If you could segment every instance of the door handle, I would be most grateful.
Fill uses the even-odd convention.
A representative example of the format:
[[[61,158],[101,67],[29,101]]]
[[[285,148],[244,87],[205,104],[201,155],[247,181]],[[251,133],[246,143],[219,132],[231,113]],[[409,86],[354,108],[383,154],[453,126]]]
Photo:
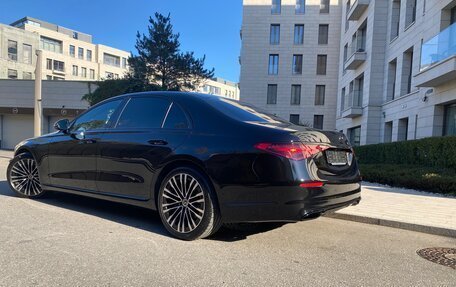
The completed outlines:
[[[163,146],[168,144],[168,142],[164,140],[149,140],[148,143],[152,145]]]
[[[83,139],[79,141],[82,143],[88,144],[92,144],[96,143],[96,140],[92,139]]]

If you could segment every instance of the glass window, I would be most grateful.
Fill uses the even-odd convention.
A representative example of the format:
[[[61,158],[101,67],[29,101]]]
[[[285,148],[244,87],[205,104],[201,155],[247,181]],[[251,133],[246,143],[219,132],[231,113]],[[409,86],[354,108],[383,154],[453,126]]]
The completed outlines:
[[[13,61],[17,61],[17,43],[16,41],[8,40],[8,59]]]
[[[296,0],[296,6],[295,10],[296,14],[304,14],[305,12],[305,0]]]
[[[270,31],[270,44],[273,45],[278,45],[280,42],[280,25],[278,24],[271,24]]]
[[[107,65],[118,67],[120,67],[120,57],[112,55],[105,53],[103,55],[103,63]]]
[[[87,49],[86,52],[86,60],[88,61],[92,61],[92,51]]]
[[[108,127],[111,118],[122,101],[121,99],[118,100],[110,101],[95,107],[89,110],[74,121],[70,129],[70,132],[81,131],[86,131],[96,129],[100,129]]]
[[[319,129],[323,129],[323,124],[324,116],[322,115],[314,115],[313,126],[314,128]]]
[[[108,79],[113,79],[114,78],[114,74],[111,72],[105,72],[105,78]]]
[[[291,90],[291,105],[300,105],[301,93],[301,85],[292,85]]]
[[[95,70],[94,69],[90,69],[90,79],[95,79]]]
[[[327,55],[318,55],[317,58],[317,75],[326,75],[327,57]]]
[[[41,36],[40,39],[40,47],[44,50],[45,50],[57,53],[62,53],[62,42],[57,40]]]
[[[170,129],[187,129],[189,128],[189,124],[187,118],[185,114],[182,110],[177,104],[173,103],[169,112],[163,125],[163,128]]]
[[[74,39],[78,39],[78,32],[73,31],[73,37]]]
[[[116,128],[161,128],[166,112],[167,113],[170,103],[168,100],[162,98],[148,97],[141,98],[132,98],[128,103],[121,115],[117,124]]]
[[[269,62],[268,73],[271,75],[276,75],[278,74],[279,64],[279,55],[275,54],[271,54],[270,56],[269,54]]]
[[[280,14],[281,12],[281,0],[272,0],[272,4],[271,11],[272,14]]]
[[[52,59],[47,58],[46,61],[46,69],[51,70],[53,69],[53,63]]]
[[[325,85],[316,85],[315,96],[315,105],[324,105],[325,101]]]
[[[53,66],[54,70],[62,72],[64,72],[64,62],[55,60],[53,62]]]
[[[329,13],[330,7],[330,0],[321,0],[320,5],[320,13]]]
[[[32,78],[32,73],[30,72],[23,72],[23,79],[27,80],[31,80]]]
[[[320,25],[319,26],[319,31],[318,40],[318,44],[323,45],[329,44],[328,43],[328,39],[329,25],[327,24],[322,24]]]
[[[357,126],[359,127],[353,127],[355,128],[348,129],[348,134],[349,140],[351,144],[351,145],[355,146],[359,146],[360,144],[360,140],[361,126]]]
[[[86,78],[87,76],[87,69],[85,67],[81,67],[81,77]]]
[[[299,125],[300,121],[300,119],[298,118],[300,118],[299,114],[290,114],[290,122],[296,125]]]
[[[78,76],[78,66],[74,65],[72,67],[72,75],[74,76]]]
[[[444,115],[445,113],[444,131],[444,135],[448,136],[451,135],[456,135],[456,104],[453,104],[445,106],[445,110]]]
[[[78,57],[79,59],[83,59],[84,57],[84,49],[80,47],[78,49]]]
[[[292,70],[293,74],[302,74],[302,73],[303,55],[293,55],[293,61]]]
[[[18,78],[17,71],[18,70],[8,69],[8,79],[16,79]]]
[[[28,64],[32,64],[32,46],[27,44],[23,44],[23,59],[24,63]]]
[[[71,45],[69,47],[69,52],[70,56],[75,57],[75,46]]]
[[[127,65],[127,60],[124,56],[122,59],[122,68],[124,68],[125,69]]]
[[[277,102],[277,88],[278,88],[277,84],[270,84],[268,85],[267,94],[267,104],[276,104]]]
[[[296,24],[294,30],[294,44],[297,45],[302,45],[304,41],[304,25],[302,24]]]

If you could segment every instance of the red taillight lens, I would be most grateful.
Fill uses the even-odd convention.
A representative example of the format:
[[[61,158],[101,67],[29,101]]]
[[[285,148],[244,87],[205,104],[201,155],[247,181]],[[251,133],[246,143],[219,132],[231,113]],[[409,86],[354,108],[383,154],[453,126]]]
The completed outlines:
[[[305,188],[316,188],[321,187],[325,184],[323,182],[319,181],[308,181],[310,182],[305,182],[300,184],[300,187]]]
[[[257,149],[295,160],[301,160],[309,158],[314,155],[318,153],[327,149],[328,147],[326,146],[315,144],[289,143],[259,143],[255,145]]]

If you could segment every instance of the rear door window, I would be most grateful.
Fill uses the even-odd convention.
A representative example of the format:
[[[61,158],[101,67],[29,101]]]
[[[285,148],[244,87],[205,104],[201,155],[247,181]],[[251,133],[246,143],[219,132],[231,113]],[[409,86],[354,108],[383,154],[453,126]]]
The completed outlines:
[[[170,106],[170,102],[167,100],[162,98],[148,97],[142,98],[131,98],[125,107],[122,113],[119,118],[116,128],[132,128],[136,129],[159,128],[161,127],[166,114]]]
[[[187,118],[184,112],[177,104],[173,103],[169,111],[164,123],[163,128],[168,129],[188,129],[189,127],[189,123]]]

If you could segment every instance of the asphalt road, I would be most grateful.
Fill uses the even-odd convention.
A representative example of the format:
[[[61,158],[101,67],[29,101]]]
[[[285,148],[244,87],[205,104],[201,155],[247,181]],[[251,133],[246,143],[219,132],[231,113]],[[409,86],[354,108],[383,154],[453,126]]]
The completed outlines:
[[[456,239],[436,236],[403,230],[326,218],[286,225],[273,229],[264,228],[249,232],[238,232],[223,230],[211,238],[192,242],[184,242],[171,238],[162,226],[156,213],[142,209],[64,194],[55,194],[45,199],[35,201],[15,197],[9,189],[5,180],[5,160],[0,160],[0,286],[362,286],[456,286],[456,270],[426,261],[415,254],[418,249],[429,247],[456,247]]]

